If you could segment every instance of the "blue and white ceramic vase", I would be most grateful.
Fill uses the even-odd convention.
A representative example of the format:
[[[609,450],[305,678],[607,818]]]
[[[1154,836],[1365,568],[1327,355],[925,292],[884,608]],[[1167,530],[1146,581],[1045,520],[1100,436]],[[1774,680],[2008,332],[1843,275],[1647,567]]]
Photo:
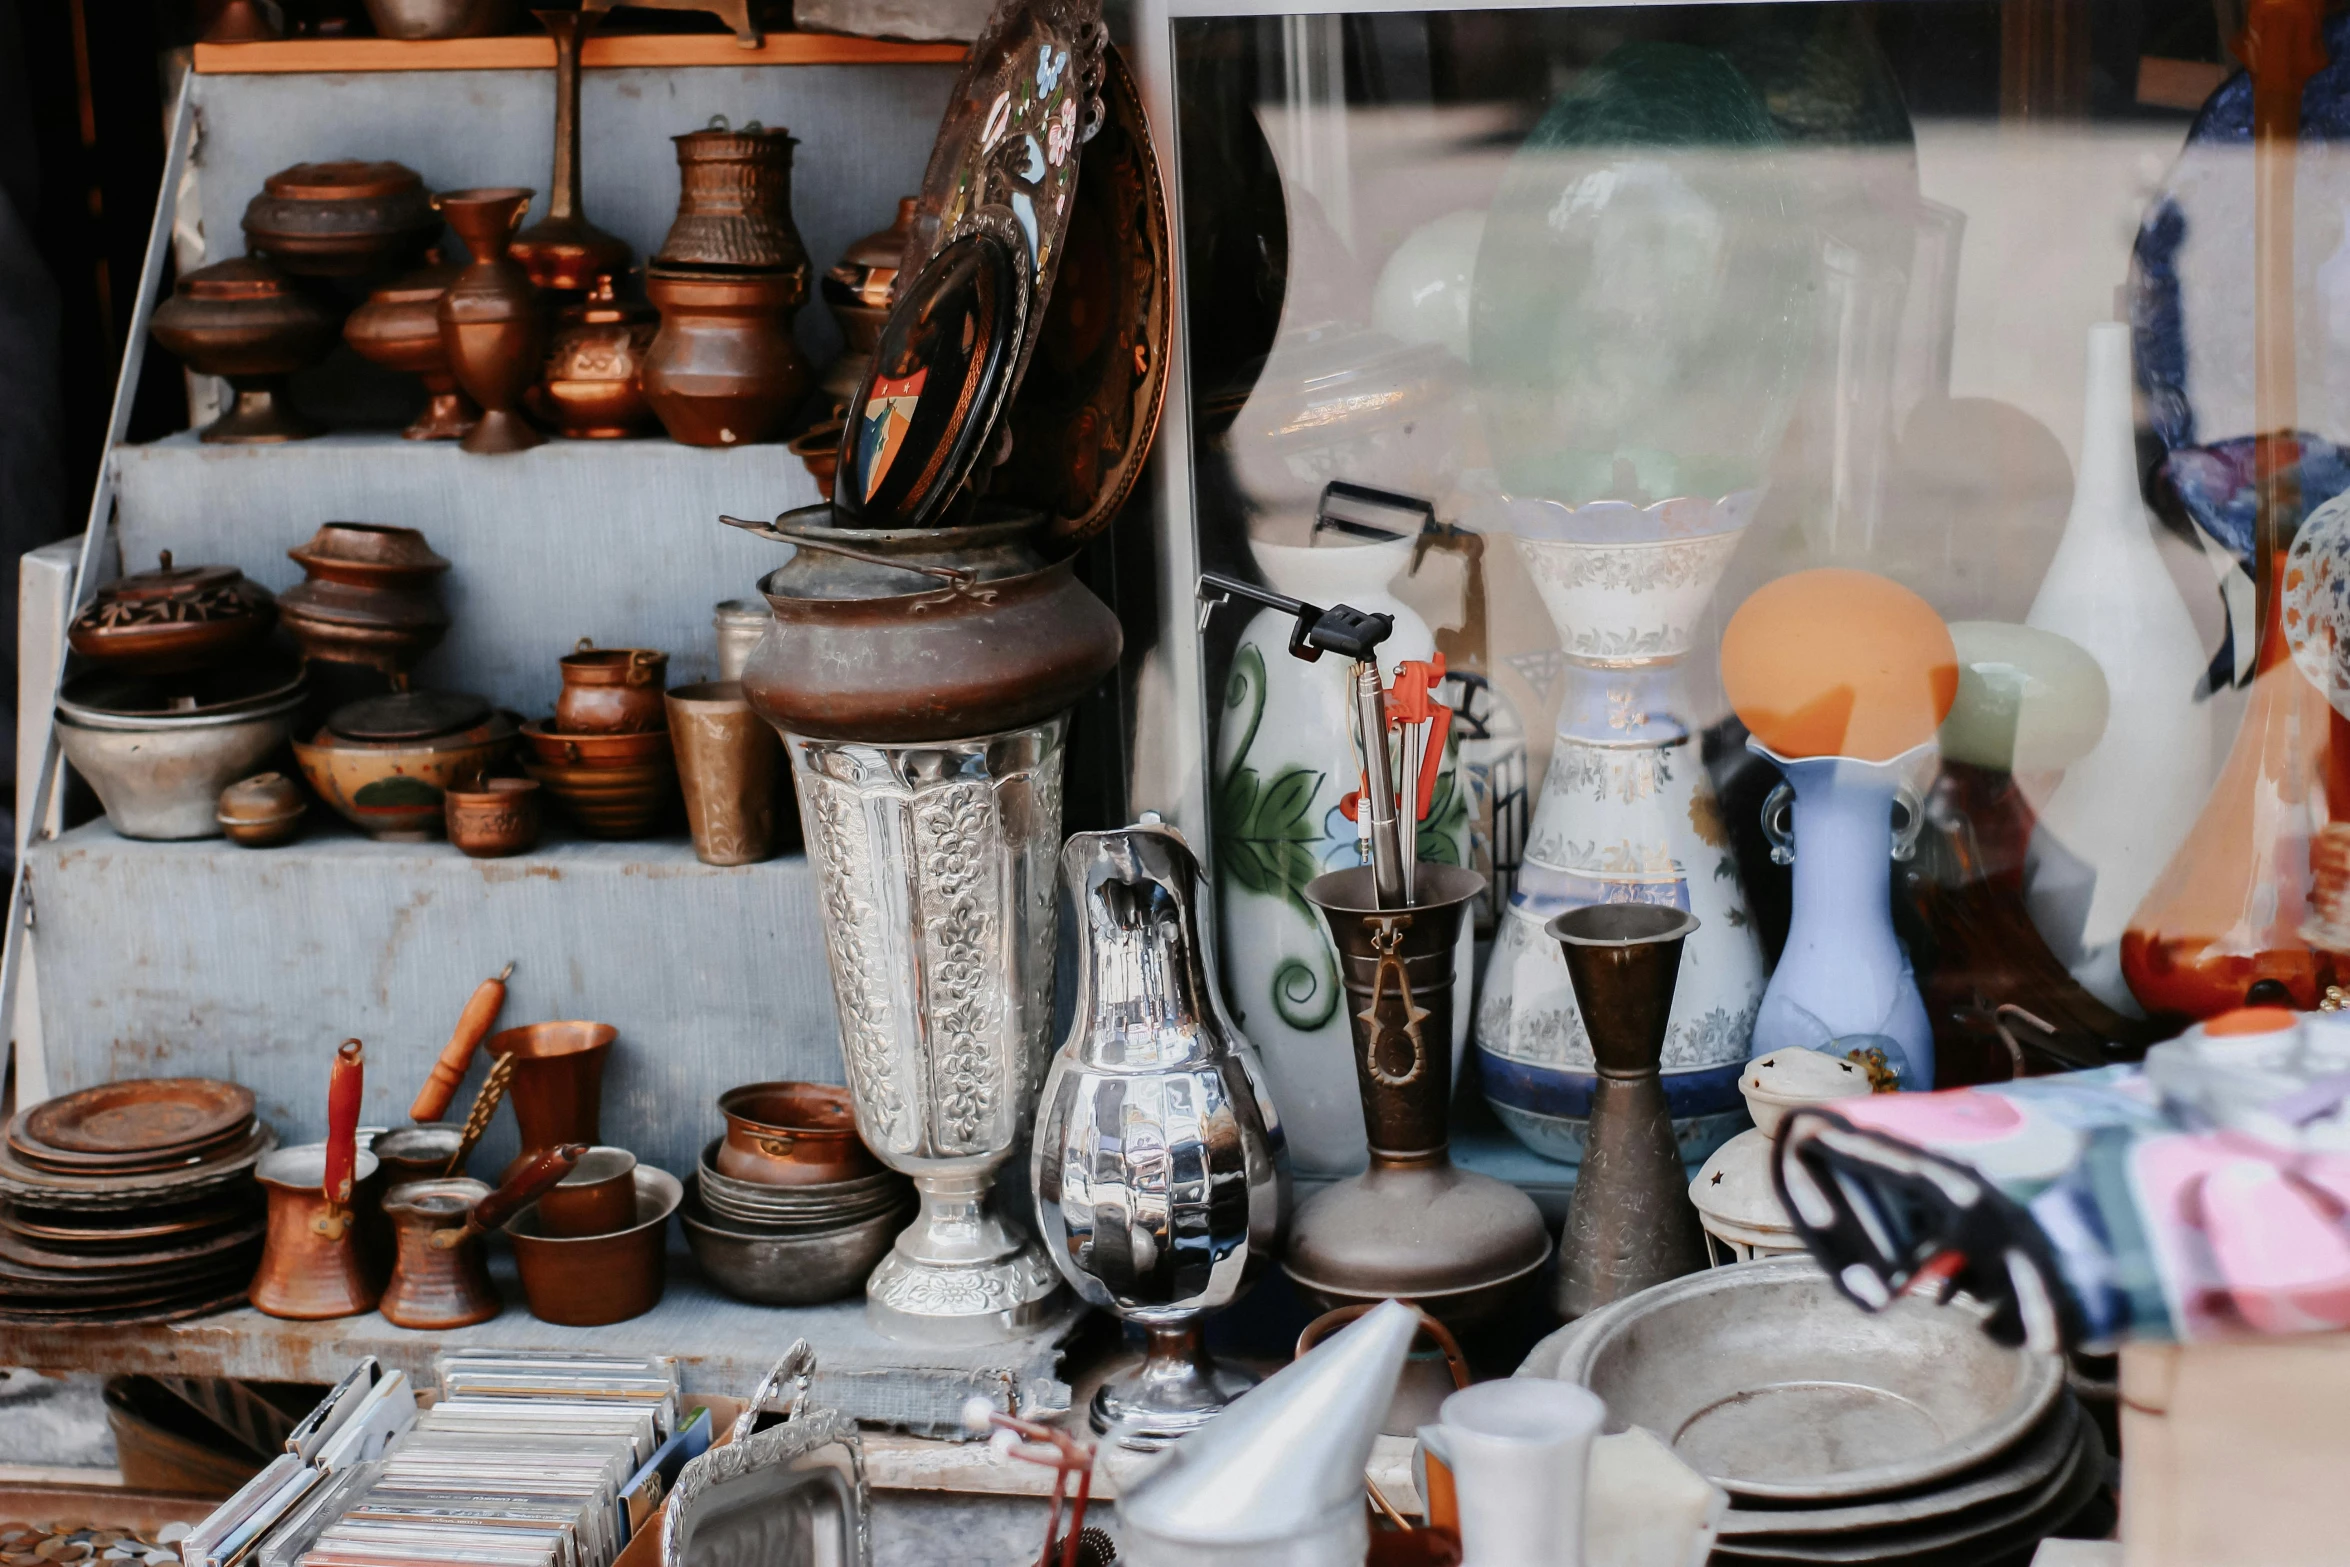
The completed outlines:
[[[1932,1089],[1934,1066],[1931,1026],[1908,958],[1891,920],[1891,877],[1896,853],[1913,842],[1921,814],[1920,798],[1908,784],[1936,755],[1931,742],[1884,763],[1836,756],[1789,760],[1750,740],[1749,748],[1778,766],[1792,795],[1788,828],[1778,827],[1778,795],[1765,805],[1765,823],[1780,858],[1792,853],[1792,902],[1789,935],[1764,997],[1751,1037],[1754,1054],[1801,1047],[1843,1057],[1858,1042],[1885,1051],[1903,1089]],[[1894,816],[1905,807],[1905,829],[1897,835]]]
[[[1219,718],[1215,772],[1214,830],[1220,962],[1228,1004],[1261,1059],[1287,1134],[1294,1169],[1304,1175],[1348,1175],[1364,1168],[1368,1156],[1362,1105],[1335,950],[1301,891],[1316,875],[1361,864],[1355,823],[1339,812],[1340,801],[1359,787],[1351,735],[1352,665],[1331,655],[1309,664],[1288,653],[1294,619],[1268,609],[1252,619],[1237,645]],[[1390,586],[1410,568],[1413,543],[1406,541],[1286,547],[1252,539],[1253,558],[1275,591],[1323,606],[1340,603],[1393,617],[1394,629],[1381,650],[1381,668],[1390,679],[1398,662],[1432,658],[1434,639],[1424,620],[1394,596]],[[1463,867],[1469,854],[1469,813],[1450,746],[1417,842],[1419,859]],[[1472,933],[1464,922],[1458,972],[1473,969]],[[1456,1012],[1455,1068],[1467,1035],[1466,1008]]]
[[[1676,714],[1677,669],[1692,647],[1716,584],[1754,510],[1758,495],[1743,491],[1718,501],[1676,499],[1643,508],[1607,500],[1574,507],[1529,498],[1495,502],[1483,519],[1492,531],[1508,531],[1560,634],[1568,685],[1514,891],[1486,967],[1476,1029],[1485,1094],[1502,1121],[1535,1153],[1579,1164],[1596,1078],[1592,1047],[1560,949],[1542,927],[1563,910],[1604,902],[1650,902],[1695,913],[1701,923],[1685,947],[1663,1054],[1663,1080],[1684,1158],[1694,1165],[1747,1123],[1737,1084],[1764,989],[1764,967],[1726,831],[1689,725]]]

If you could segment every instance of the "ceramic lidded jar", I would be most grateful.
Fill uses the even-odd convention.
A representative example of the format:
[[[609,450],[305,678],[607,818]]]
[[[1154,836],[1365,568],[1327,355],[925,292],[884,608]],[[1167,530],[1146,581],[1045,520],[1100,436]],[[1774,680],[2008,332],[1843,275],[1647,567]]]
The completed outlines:
[[[524,450],[544,442],[518,411],[518,403],[543,363],[544,326],[541,299],[526,270],[507,253],[511,236],[526,212],[533,192],[522,188],[478,188],[445,193],[433,199],[444,217],[465,243],[472,260],[450,285],[437,308],[442,340],[456,381],[482,407],[482,417],[461,445],[470,453],[489,454]]]
[[[729,276],[673,270],[658,265],[647,270],[646,292],[662,317],[639,372],[643,397],[673,440],[698,447],[759,443],[776,437],[809,388],[811,371],[791,332],[792,318],[807,296],[807,271],[745,273]]]
[[[841,330],[845,348],[824,373],[819,389],[836,412],[846,412],[871,370],[874,354],[895,296],[901,264],[912,238],[918,197],[903,197],[893,225],[852,242],[819,282],[822,299]]]
[[[565,307],[558,317],[540,382],[531,389],[531,405],[567,439],[613,439],[639,434],[653,421],[638,376],[658,327],[658,313],[642,303],[620,297],[613,274],[598,275],[584,300]]]
[[[171,297],[157,306],[149,328],[156,341],[195,372],[227,378],[235,394],[232,406],[199,436],[205,443],[262,444],[309,438],[323,432],[286,403],[284,379],[324,357],[333,345],[338,323],[335,313],[299,288],[265,257],[248,256],[222,261],[181,276]]]
[[[377,289],[344,321],[343,337],[358,354],[386,368],[419,377],[429,397],[426,408],[402,433],[407,440],[462,439],[479,419],[479,407],[457,386],[439,327],[438,306],[464,265],[436,260]]]

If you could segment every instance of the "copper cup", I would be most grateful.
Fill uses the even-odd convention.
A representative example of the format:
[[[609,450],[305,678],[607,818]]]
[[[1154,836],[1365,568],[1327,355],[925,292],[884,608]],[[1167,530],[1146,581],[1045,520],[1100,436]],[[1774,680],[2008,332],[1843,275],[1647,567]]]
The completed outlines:
[[[879,1166],[857,1133],[850,1094],[844,1087],[798,1082],[768,1082],[732,1088],[717,1101],[728,1127],[714,1162],[719,1173],[733,1179],[767,1185],[814,1185],[848,1180],[874,1172]]]
[[[541,832],[540,783],[530,778],[491,778],[466,787],[449,787],[443,794],[445,824],[449,841],[471,858],[503,857],[526,852],[537,845]]]
[[[784,761],[779,734],[750,708],[738,681],[695,684],[666,693],[668,722],[695,852],[703,863],[727,867],[767,860],[777,847],[778,796]]]
[[[636,1190],[633,1176],[638,1164],[634,1153],[615,1147],[596,1147],[582,1156],[569,1175],[538,1198],[538,1226],[542,1234],[557,1238],[599,1236],[627,1229],[636,1221]]]
[[[507,1094],[519,1124],[521,1147],[528,1150],[573,1143],[599,1144],[601,1090],[606,1057],[618,1031],[613,1026],[585,1021],[549,1021],[504,1030],[491,1036],[483,1045],[493,1058],[512,1055],[516,1065]]]

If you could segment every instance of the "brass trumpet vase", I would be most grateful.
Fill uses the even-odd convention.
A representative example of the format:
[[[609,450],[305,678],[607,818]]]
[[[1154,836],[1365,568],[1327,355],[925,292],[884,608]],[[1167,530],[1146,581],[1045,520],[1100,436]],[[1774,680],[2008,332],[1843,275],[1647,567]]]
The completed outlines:
[[[1328,873],[1307,884],[1302,895],[1318,910],[1338,950],[1369,1147],[1369,1169],[1309,1198],[1296,1214],[1283,1268],[1302,1292],[1324,1309],[1400,1297],[1453,1327],[1473,1326],[1506,1316],[1527,1297],[1552,1247],[1534,1201],[1512,1185],[1453,1166],[1448,1139],[1456,943],[1484,878],[1457,867],[1421,862],[1415,869],[1416,902],[1397,908],[1379,908],[1370,867]]]
[[[1700,925],[1694,915],[1662,904],[1593,904],[1559,914],[1544,928],[1563,950],[1575,996],[1591,1038],[1597,1071],[1587,1144],[1563,1231],[1554,1306],[1569,1321],[1616,1300],[1708,1266],[1703,1234],[1692,1202],[1659,1071],[1684,942]]]

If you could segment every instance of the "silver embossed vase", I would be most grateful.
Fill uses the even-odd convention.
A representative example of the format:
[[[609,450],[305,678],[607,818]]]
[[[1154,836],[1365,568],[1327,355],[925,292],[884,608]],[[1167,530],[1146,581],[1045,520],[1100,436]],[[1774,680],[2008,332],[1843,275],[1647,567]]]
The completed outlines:
[[[1535,1153],[1570,1164],[1580,1161],[1599,1076],[1591,1037],[1557,942],[1544,933],[1548,921],[1569,910],[1602,903],[1647,903],[1696,914],[1699,922],[1684,951],[1664,1046],[1662,1080],[1684,1160],[1696,1165],[1747,1123],[1737,1086],[1764,993],[1765,969],[1723,823],[1690,725],[1678,715],[1677,670],[1697,640],[1714,590],[1760,498],[1748,490],[1715,501],[1681,498],[1645,506],[1598,500],[1574,507],[1537,499],[1500,500],[1480,522],[1491,532],[1507,532],[1559,633],[1565,685],[1549,764],[1531,820],[1521,866],[1485,970],[1476,1031],[1485,1095],[1501,1120]]]
[[[1254,1382],[1252,1376],[1210,1361],[1200,1340],[1200,1317],[1231,1304],[1263,1270],[1278,1245],[1283,1179],[1283,1131],[1248,1043],[1223,1014],[1197,931],[1200,866],[1183,839],[1169,828],[1149,823],[1117,831],[1076,834],[1062,850],[1063,875],[1082,928],[1074,1020],[1045,1083],[1030,1161],[1038,1224],[1052,1261],[1082,1298],[1144,1328],[1149,1340],[1141,1367],[1105,1382],[1090,1406],[1093,1425],[1129,1447],[1152,1451],[1199,1428]]]

